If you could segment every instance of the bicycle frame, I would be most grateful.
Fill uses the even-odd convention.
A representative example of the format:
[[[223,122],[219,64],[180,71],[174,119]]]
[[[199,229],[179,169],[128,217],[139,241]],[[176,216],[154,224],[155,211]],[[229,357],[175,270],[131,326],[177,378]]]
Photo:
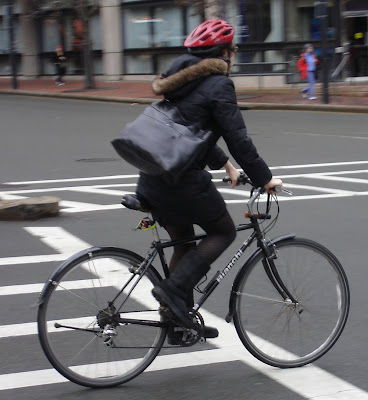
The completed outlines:
[[[298,304],[282,281],[273,260],[278,257],[274,250],[275,243],[296,236],[293,234],[284,236],[269,242],[265,239],[260,227],[257,217],[253,212],[253,205],[257,198],[262,194],[263,190],[258,187],[254,192],[248,203],[250,223],[236,226],[236,232],[252,229],[254,230],[227,264],[222,270],[217,272],[203,290],[201,291],[202,295],[192,308],[197,312],[212,293],[234,266],[246,250],[257,239],[257,248],[248,260],[260,251],[264,253],[264,257],[263,266],[269,279],[284,300],[289,299],[294,305]],[[158,254],[166,278],[169,276],[169,271],[164,253],[164,249],[178,245],[192,242],[200,240],[207,236],[202,234],[173,241],[161,241],[156,226],[153,233],[154,237],[151,247],[153,251],[149,253],[145,259],[139,267],[139,273],[143,276],[145,272],[150,266]],[[139,320],[134,320],[139,324],[160,326],[161,323]],[[233,314],[231,307],[233,302],[230,298],[230,309],[225,321],[230,322]],[[126,323],[134,323],[131,319],[118,318],[117,322]],[[119,310],[125,304],[125,300],[118,309]],[[126,288],[124,286],[121,291],[116,297]],[[138,279],[136,284],[140,281]]]

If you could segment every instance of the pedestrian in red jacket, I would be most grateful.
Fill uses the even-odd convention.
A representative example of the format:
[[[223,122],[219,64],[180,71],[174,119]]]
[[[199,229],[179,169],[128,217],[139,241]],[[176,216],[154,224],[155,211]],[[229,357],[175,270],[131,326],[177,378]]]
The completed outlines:
[[[314,100],[318,98],[315,95],[314,87],[316,79],[316,68],[318,63],[318,59],[314,53],[314,48],[311,44],[307,44],[304,48],[305,52],[301,54],[299,59],[297,63],[297,67],[301,75],[301,79],[308,79],[308,85],[302,92],[303,97],[307,97],[307,92],[309,95],[309,100]]]

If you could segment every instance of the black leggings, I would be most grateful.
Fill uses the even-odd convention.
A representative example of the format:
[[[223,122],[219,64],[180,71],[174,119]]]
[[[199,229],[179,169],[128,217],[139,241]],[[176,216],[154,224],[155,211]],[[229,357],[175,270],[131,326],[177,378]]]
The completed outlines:
[[[230,214],[226,211],[225,215],[218,220],[208,223],[197,224],[208,234],[197,246],[195,243],[189,243],[175,246],[169,267],[171,273],[173,271],[177,263],[183,256],[186,252],[195,247],[207,264],[212,264],[225,250],[234,240],[236,236],[236,232],[234,224]],[[172,240],[176,240],[194,235],[194,228],[192,224],[182,224],[178,225],[164,226]]]

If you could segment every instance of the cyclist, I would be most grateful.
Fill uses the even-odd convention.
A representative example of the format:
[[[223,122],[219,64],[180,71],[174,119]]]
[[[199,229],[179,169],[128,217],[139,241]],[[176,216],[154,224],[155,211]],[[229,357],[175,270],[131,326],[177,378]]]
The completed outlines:
[[[243,118],[237,104],[233,81],[227,77],[232,67],[236,50],[233,26],[221,19],[213,19],[202,22],[187,38],[184,44],[189,53],[176,59],[166,73],[155,79],[152,86],[155,93],[163,96],[176,104],[186,119],[201,123],[203,127],[210,127],[214,133],[214,138],[209,150],[183,177],[179,183],[175,183],[159,176],[152,176],[141,173],[137,188],[138,198],[149,203],[155,218],[167,231],[173,241],[194,234],[194,224],[199,226],[208,234],[199,244],[176,246],[170,263],[170,277],[154,287],[153,294],[162,306],[169,308],[181,325],[187,328],[194,328],[193,318],[188,311],[193,305],[193,289],[200,280],[209,270],[211,265],[235,239],[236,233],[235,226],[222,197],[212,182],[210,173],[204,169],[207,163],[211,169],[225,167],[233,181],[232,186],[236,185],[237,173],[222,150],[215,145],[220,136],[224,139],[231,154],[255,185],[265,187],[268,192],[273,192],[273,187],[279,184],[282,188],[282,181],[273,177],[267,165],[257,152],[256,148],[247,134]],[[215,328],[205,327],[204,337],[217,337],[219,332]]]

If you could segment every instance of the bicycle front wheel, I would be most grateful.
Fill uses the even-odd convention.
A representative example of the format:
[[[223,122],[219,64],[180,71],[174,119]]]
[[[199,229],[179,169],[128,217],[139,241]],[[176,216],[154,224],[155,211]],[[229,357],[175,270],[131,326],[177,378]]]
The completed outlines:
[[[266,273],[263,253],[259,253],[243,272],[237,290],[236,307],[234,322],[238,334],[245,347],[259,360],[270,365],[283,368],[298,367],[315,361],[329,350],[340,336],[347,320],[349,309],[349,290],[347,278],[341,265],[332,253],[318,243],[305,239],[294,238],[282,241],[276,244],[277,257],[274,261],[277,270],[284,284],[296,301],[296,305],[288,299],[284,300],[272,283]]]
[[[38,311],[38,327],[41,346],[52,366],[68,379],[78,384],[90,387],[108,387],[118,385],[128,381],[144,371],[157,355],[165,339],[167,328],[160,326],[159,306],[151,293],[152,288],[162,279],[152,265],[143,275],[138,270],[143,259],[139,256],[123,249],[109,248],[93,248],[84,252],[64,263],[51,280],[46,289]],[[125,322],[116,322],[116,317],[137,320],[154,321],[158,324],[154,326]]]

